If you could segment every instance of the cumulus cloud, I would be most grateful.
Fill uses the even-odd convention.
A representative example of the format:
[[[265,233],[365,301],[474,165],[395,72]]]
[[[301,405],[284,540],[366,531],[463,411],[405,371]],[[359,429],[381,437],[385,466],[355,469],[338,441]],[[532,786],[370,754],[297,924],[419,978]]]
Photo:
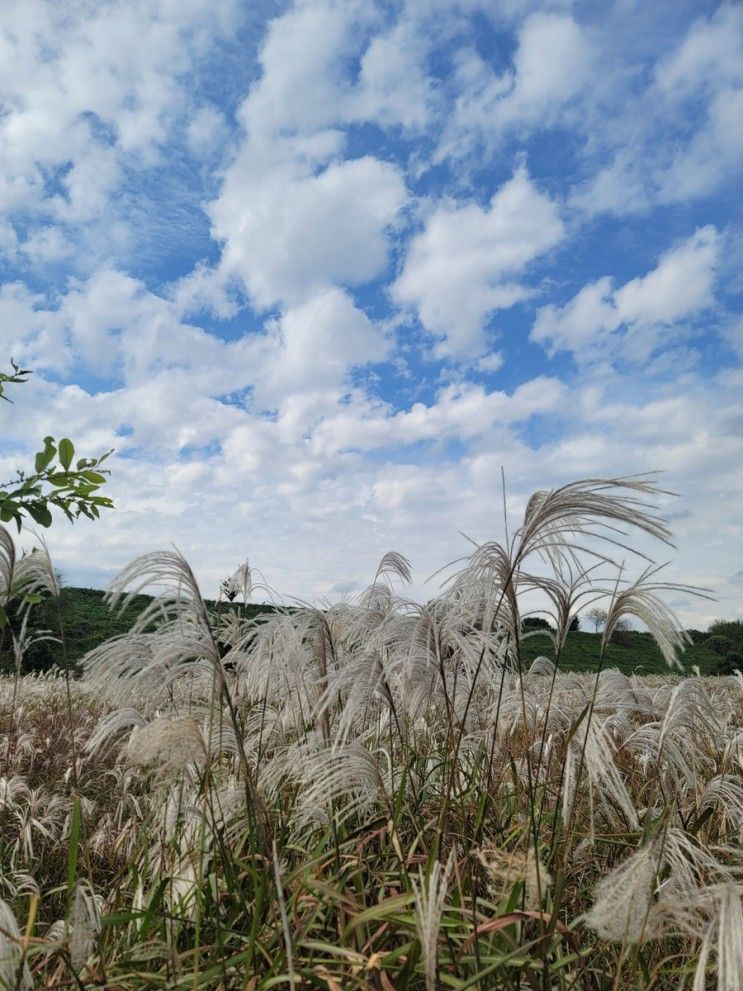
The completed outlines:
[[[347,387],[347,372],[353,367],[383,360],[389,352],[389,340],[353,302],[347,294],[338,289],[328,289],[297,306],[288,309],[277,319],[270,322],[260,357],[263,368],[255,373],[255,400],[263,407],[274,408],[305,394],[329,393],[335,400]]]
[[[451,156],[457,159],[482,147],[490,149],[503,143],[506,129],[529,130],[538,124],[553,124],[559,120],[570,102],[583,91],[591,79],[595,58],[594,46],[588,31],[567,14],[543,11],[529,15],[521,27],[512,67],[499,72],[473,47],[462,53],[458,61],[458,93],[453,114],[443,136],[437,155],[439,159]]]
[[[218,200],[210,205],[214,236],[224,243],[220,272],[242,280],[256,306],[264,309],[279,302],[296,303],[332,282],[353,286],[369,281],[385,268],[389,246],[388,232],[405,200],[405,185],[396,168],[367,155],[359,159],[330,164],[318,174],[297,174],[291,167],[270,172],[258,183],[251,179],[251,168],[243,172],[240,160],[231,168]]]
[[[93,8],[81,1],[60,5],[40,0],[3,4],[0,21],[0,94],[4,107],[0,130],[3,153],[0,174],[0,209],[44,214],[78,222],[103,209],[121,176],[122,164],[136,158],[154,160],[167,137],[185,94],[179,78],[209,40],[214,40],[235,23],[232,0],[220,0],[213,4],[158,2],[114,2]]]
[[[632,345],[639,345],[644,356],[657,342],[656,331],[665,329],[668,334],[674,325],[682,326],[684,321],[710,305],[713,299],[712,290],[721,247],[721,237],[713,226],[706,226],[661,257],[656,268],[614,289],[613,278],[605,277],[585,286],[563,307],[550,304],[539,309],[530,335],[532,340],[545,346],[548,352],[570,351],[582,358],[602,355],[609,338],[623,327],[626,332],[621,341],[626,353]]]
[[[531,294],[532,290],[517,278],[533,260],[560,242],[565,233],[558,206],[536,187],[523,168],[495,192],[486,209],[474,203],[446,203],[435,206],[426,219],[423,231],[412,239],[402,272],[393,286],[393,298],[401,304],[414,307],[423,326],[439,339],[437,353],[445,355],[479,356],[486,348],[484,328],[488,316],[496,310],[508,308]]]
[[[408,410],[394,412],[378,404],[352,405],[324,419],[312,435],[312,447],[318,453],[327,454],[349,448],[368,450],[379,447],[415,444],[424,441],[444,441],[451,438],[467,440],[487,432],[494,427],[527,422],[531,416],[556,411],[565,397],[564,385],[557,379],[541,376],[521,385],[510,395],[500,391],[487,392],[482,386],[453,384],[441,389],[432,405],[416,403]]]

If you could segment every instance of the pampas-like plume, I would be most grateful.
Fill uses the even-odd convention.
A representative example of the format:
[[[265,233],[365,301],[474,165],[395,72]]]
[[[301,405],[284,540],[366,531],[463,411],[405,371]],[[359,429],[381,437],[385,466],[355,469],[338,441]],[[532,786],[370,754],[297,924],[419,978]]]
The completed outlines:
[[[15,545],[10,533],[4,526],[0,525],[0,605],[6,606],[10,597],[13,584],[16,560]]]
[[[156,776],[162,779],[182,773],[189,765],[203,762],[205,755],[205,745],[198,723],[192,717],[184,716],[175,718],[161,717],[143,727],[135,726],[126,745],[124,752],[129,763],[144,768],[152,766],[155,770]]]
[[[389,798],[377,757],[358,741],[349,744],[310,752],[304,757],[301,777],[302,787],[299,799],[300,825],[317,817],[326,818],[334,807],[340,812],[352,803],[359,808],[377,799],[389,803]]]
[[[531,845],[526,855],[519,851],[513,852],[493,846],[481,848],[477,853],[478,859],[485,869],[489,888],[496,899],[500,900],[505,892],[518,882],[524,882],[524,908],[531,910],[540,910],[548,887],[552,884],[551,876]]]
[[[69,928],[69,936],[70,956],[73,967],[78,971],[87,961],[93,949],[95,939],[101,927],[100,912],[97,898],[87,881],[81,880],[76,884]]]
[[[652,580],[659,570],[660,566],[649,566],[631,585],[616,592],[611,601],[602,638],[602,652],[606,648],[620,621],[629,616],[634,616],[647,626],[657,643],[668,667],[681,667],[677,654],[690,642],[690,638],[673,613],[658,596],[659,592],[673,591],[705,596],[706,590],[677,584]]]
[[[404,584],[408,585],[412,584],[412,574],[409,561],[402,555],[396,552],[390,551],[383,556],[378,566],[373,583],[366,589],[361,598],[361,605],[365,608],[384,608],[389,603],[392,593],[392,579],[396,578]]]
[[[601,879],[596,887],[593,905],[586,916],[586,922],[601,938],[618,942],[641,943],[653,934],[648,932],[647,922],[656,885],[656,880],[660,862],[660,850],[657,842],[653,842],[633,854],[615,869]]]
[[[23,954],[21,934],[14,914],[8,904],[0,898],[0,987],[10,989],[14,991],[31,991],[33,983],[28,965]]]
[[[16,561],[15,574],[15,584],[26,593],[46,593],[59,600],[61,592],[57,575],[52,564],[46,543],[42,538],[40,548],[36,548]]]
[[[220,689],[227,695],[226,681],[219,650],[200,591],[188,563],[176,552],[164,551],[138,557],[109,584],[108,599],[112,607],[126,608],[131,599],[143,589],[152,585],[161,591],[139,615],[129,634],[114,639],[89,652],[82,662],[88,676],[108,689],[113,696],[124,697],[141,688],[152,694],[162,693],[175,678],[202,672],[216,676]],[[156,632],[149,632],[154,624]]]
[[[441,917],[447,892],[449,878],[453,864],[453,852],[444,867],[438,859],[433,865],[427,878],[420,869],[418,881],[412,877],[411,882],[413,890],[417,933],[420,941],[425,971],[426,991],[437,991],[438,952],[437,948]]]
[[[253,586],[251,569],[247,559],[222,585],[223,590],[228,593],[233,594],[240,597],[243,603],[247,603],[252,591]]]
[[[739,991],[743,984],[743,897],[739,886],[731,883],[727,883],[708,890],[707,897],[714,903],[713,916],[704,934],[694,978],[693,991],[704,991],[708,987],[706,974],[708,961],[716,930],[717,934],[716,950],[717,954],[717,991]]]
[[[528,502],[522,526],[514,536],[515,558],[517,562],[534,552],[559,553],[564,559],[566,550],[570,550],[572,539],[578,534],[592,536],[632,550],[613,535],[626,536],[623,526],[636,528],[670,545],[671,533],[664,519],[652,510],[652,506],[634,494],[654,496],[668,493],[658,488],[657,483],[647,476],[627,476],[608,479],[585,479],[548,491],[540,491],[533,494]]]

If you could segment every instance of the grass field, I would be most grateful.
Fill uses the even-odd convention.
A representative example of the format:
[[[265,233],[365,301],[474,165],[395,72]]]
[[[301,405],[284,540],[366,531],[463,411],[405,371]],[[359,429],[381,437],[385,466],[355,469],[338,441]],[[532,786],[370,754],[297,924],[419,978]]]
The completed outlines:
[[[15,675],[0,679],[0,986],[17,989],[267,989],[275,987],[365,991],[674,989],[737,991],[743,984],[743,677],[628,676],[612,666],[611,626],[630,614],[647,624],[665,661],[671,663],[684,635],[658,594],[669,587],[651,570],[618,587],[607,560],[606,587],[613,588],[605,639],[566,632],[579,603],[605,586],[576,567],[575,544],[606,521],[665,537],[665,526],[641,498],[653,494],[649,482],[586,482],[535,496],[510,543],[479,547],[441,597],[422,606],[401,596],[410,571],[399,555],[386,555],[368,589],[352,604],[254,615],[208,608],[185,561],[170,551],[146,556],[125,569],[111,591],[124,605],[126,588],[158,587],[129,632],[97,646],[82,662],[82,678],[22,674],[22,648]],[[529,657],[539,638],[522,639],[518,598],[538,583],[553,606],[556,665]],[[4,563],[6,587],[61,596],[50,562],[43,556]],[[592,673],[561,670],[568,643],[593,667]],[[531,556],[553,561],[554,577],[536,579],[529,569]]]

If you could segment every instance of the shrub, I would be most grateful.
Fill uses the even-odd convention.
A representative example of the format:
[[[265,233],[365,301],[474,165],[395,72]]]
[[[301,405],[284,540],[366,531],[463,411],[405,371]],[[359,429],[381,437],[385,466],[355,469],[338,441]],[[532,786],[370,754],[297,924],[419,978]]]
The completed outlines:
[[[736,651],[731,651],[717,662],[714,669],[714,674],[719,675],[732,675],[737,670],[743,671],[743,654]]]
[[[734,645],[729,637],[722,635],[715,634],[707,638],[704,643],[707,648],[717,654],[723,657],[730,653],[733,649]]]
[[[526,616],[521,623],[522,632],[538,629],[552,630],[552,628],[548,621],[545,618],[537,616]]]
[[[709,627],[709,633],[713,635],[719,635],[727,637],[734,642],[743,646],[743,621],[739,620],[715,620]]]

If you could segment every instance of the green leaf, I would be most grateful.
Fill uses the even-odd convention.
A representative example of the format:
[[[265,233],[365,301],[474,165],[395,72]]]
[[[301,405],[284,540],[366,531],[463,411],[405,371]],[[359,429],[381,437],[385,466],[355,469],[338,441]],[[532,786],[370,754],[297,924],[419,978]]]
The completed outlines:
[[[25,594],[24,598],[27,603],[31,605],[35,605],[40,603],[42,601],[42,597],[37,593],[30,592]]]
[[[69,470],[74,454],[74,446],[71,440],[64,438],[59,443],[59,456],[61,464],[65,471]]]
[[[43,472],[46,467],[51,463],[55,456],[56,452],[52,437],[48,437],[44,439],[45,447],[43,451],[37,453],[35,457],[35,470],[37,474]]]
[[[91,483],[97,486],[105,483],[105,476],[97,472],[88,470],[82,472],[82,476]]]
[[[40,525],[48,528],[52,522],[52,515],[45,503],[28,503],[25,507],[32,518]]]
[[[64,487],[69,486],[72,476],[66,472],[60,472],[49,476],[48,480],[51,485],[58,487]]]

